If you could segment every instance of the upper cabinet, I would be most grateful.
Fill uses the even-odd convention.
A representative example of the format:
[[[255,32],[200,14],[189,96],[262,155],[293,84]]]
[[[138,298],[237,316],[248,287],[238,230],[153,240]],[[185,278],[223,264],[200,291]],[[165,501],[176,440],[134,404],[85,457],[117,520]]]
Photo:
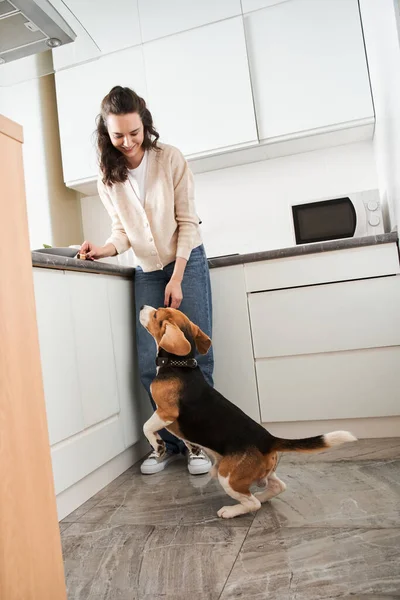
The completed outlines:
[[[114,85],[130,86],[140,95],[146,97],[146,90],[142,51],[141,45],[121,52],[111,54],[94,61],[68,69],[56,73],[57,98],[64,179],[69,184],[82,180],[95,179],[98,171],[95,141],[96,118],[100,111],[100,105],[103,98]]]
[[[213,152],[257,142],[257,134],[242,18],[237,17],[147,43],[143,46],[149,106],[162,141],[175,145],[187,156]]]
[[[51,0],[52,4],[69,22],[77,35],[75,42],[53,50],[54,64],[56,70],[71,66],[89,60],[98,56],[140,44],[141,40],[138,6],[136,0],[115,0],[111,3],[107,0],[57,0]]]
[[[358,0],[187,0],[115,0],[111,11],[105,0],[66,0],[67,9],[61,0],[52,0],[56,6],[59,2],[76,17],[78,40],[54,52],[64,175],[67,184],[84,193],[95,193],[97,162],[93,134],[101,100],[113,85],[130,86],[146,99],[161,141],[177,146],[190,161],[195,173],[372,138],[374,115]]]
[[[241,4],[240,0],[188,0],[138,0],[142,37],[142,41],[145,42],[170,35],[231,17],[241,15]]]
[[[274,2],[270,7],[245,15],[245,24],[256,111],[260,140],[264,140],[334,127],[339,128],[362,122],[366,119],[373,119],[373,109],[359,12],[357,0],[293,0],[286,2]],[[246,0],[245,4],[254,6],[264,3]]]
[[[268,7],[289,1],[287,0],[242,0],[242,10],[244,14],[249,12],[258,10],[263,8]],[[315,1],[321,1],[317,0]]]

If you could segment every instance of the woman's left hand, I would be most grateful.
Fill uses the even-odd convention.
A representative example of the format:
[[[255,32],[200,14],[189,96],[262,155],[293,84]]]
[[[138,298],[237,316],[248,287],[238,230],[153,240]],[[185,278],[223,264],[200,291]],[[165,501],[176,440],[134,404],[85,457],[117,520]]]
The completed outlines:
[[[164,306],[178,309],[182,301],[183,296],[181,284],[178,280],[171,279],[167,285],[165,289],[165,295]]]

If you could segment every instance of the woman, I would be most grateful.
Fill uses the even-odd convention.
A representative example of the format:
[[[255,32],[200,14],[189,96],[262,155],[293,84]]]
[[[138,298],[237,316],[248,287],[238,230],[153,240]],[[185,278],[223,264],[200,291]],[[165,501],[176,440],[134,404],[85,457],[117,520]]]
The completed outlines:
[[[138,263],[135,276],[136,336],[141,380],[155,408],[150,392],[150,386],[156,374],[154,340],[139,323],[139,310],[142,305],[169,306],[180,309],[211,338],[212,316],[210,281],[207,261],[199,229],[199,221],[193,200],[193,176],[182,154],[175,148],[158,142],[159,136],[153,125],[153,120],[144,100],[131,89],[115,86],[103,100],[97,122],[97,136],[100,164],[98,187],[100,197],[111,218],[112,235],[101,248],[85,240],[80,251],[90,259],[98,259],[122,253],[132,247]],[[166,444],[166,453],[160,456],[153,451],[141,466],[142,473],[151,474],[162,470],[181,453],[187,451],[183,442],[164,430],[160,433]],[[188,452],[188,469],[191,474],[201,474],[210,471],[211,462],[201,450],[192,447]],[[197,355],[198,364],[209,384],[213,385],[213,356],[211,348],[207,355]]]

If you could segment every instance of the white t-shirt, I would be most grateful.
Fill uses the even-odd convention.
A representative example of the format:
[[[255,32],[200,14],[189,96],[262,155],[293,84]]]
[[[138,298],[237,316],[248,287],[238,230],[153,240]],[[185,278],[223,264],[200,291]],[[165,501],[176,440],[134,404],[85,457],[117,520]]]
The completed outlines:
[[[137,197],[140,201],[143,207],[144,206],[146,190],[146,177],[147,171],[148,153],[146,150],[140,164],[137,168],[133,169],[128,169],[128,177],[132,187]]]

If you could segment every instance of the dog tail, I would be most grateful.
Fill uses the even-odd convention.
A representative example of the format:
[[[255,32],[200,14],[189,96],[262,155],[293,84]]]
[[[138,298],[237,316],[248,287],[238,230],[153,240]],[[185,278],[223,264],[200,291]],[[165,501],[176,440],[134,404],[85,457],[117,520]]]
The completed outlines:
[[[357,439],[354,435],[347,431],[336,431],[325,434],[307,438],[291,440],[279,438],[275,438],[274,445],[274,450],[281,452],[307,452],[309,453],[321,451],[343,443],[357,441]]]

